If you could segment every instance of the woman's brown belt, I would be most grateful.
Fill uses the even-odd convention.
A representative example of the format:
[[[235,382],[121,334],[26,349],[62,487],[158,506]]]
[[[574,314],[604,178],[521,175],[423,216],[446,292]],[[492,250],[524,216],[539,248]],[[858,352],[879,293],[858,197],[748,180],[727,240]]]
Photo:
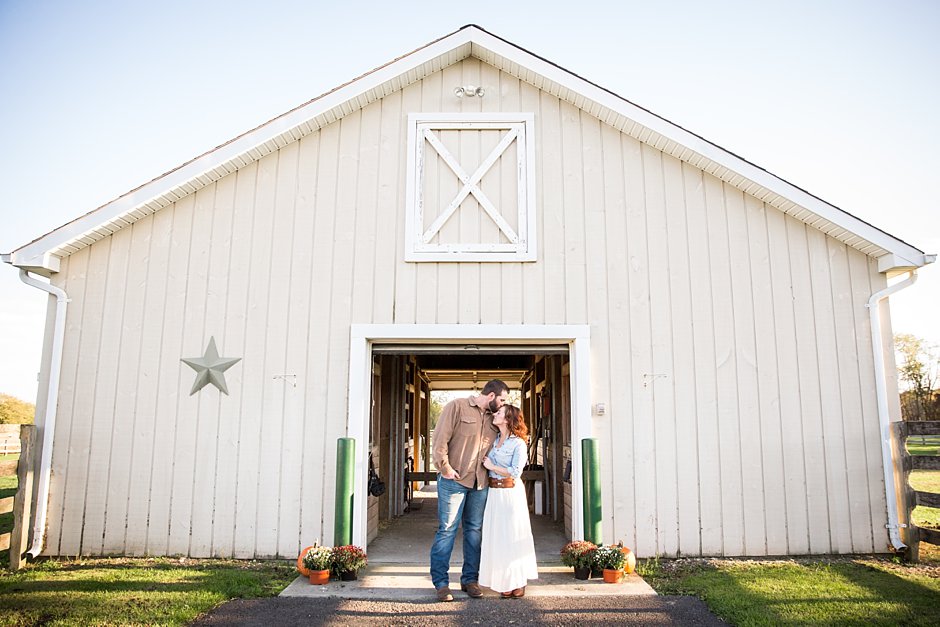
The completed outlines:
[[[514,480],[512,477],[500,478],[498,479],[490,477],[489,480],[489,488],[514,488]]]

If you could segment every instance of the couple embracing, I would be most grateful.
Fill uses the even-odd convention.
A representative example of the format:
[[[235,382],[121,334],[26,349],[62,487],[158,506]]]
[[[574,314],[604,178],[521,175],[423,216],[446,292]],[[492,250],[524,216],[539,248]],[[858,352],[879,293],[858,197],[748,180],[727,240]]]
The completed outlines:
[[[432,457],[438,472],[438,527],[430,554],[430,570],[438,601],[452,601],[448,572],[457,529],[463,527],[463,566],[460,580],[462,589],[472,598],[483,597],[481,585],[501,594],[502,598],[518,598],[524,596],[527,580],[537,578],[537,568],[526,498],[521,476],[527,457],[527,429],[520,408],[505,404],[509,387],[499,379],[485,384],[481,394],[451,401],[444,407],[435,430],[432,446]]]

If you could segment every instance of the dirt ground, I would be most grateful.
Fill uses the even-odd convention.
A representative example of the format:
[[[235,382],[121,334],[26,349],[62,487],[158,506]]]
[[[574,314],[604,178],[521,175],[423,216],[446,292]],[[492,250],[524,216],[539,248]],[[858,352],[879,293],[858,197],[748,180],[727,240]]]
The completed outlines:
[[[564,625],[576,624],[713,626],[726,624],[710,613],[703,602],[691,597],[647,596],[641,597],[547,598],[526,598],[517,600],[456,598],[454,602],[440,603],[435,600],[413,603],[328,599],[278,598],[230,601],[192,623],[200,626],[223,625],[266,626],[271,624],[364,625],[406,625],[436,627],[474,625]]]

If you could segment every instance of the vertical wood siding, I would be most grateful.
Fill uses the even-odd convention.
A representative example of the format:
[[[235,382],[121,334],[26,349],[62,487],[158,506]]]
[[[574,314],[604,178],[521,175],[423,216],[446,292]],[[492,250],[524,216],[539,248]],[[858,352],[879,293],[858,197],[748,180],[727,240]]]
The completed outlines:
[[[608,414],[593,421],[601,442],[605,537],[627,541],[641,555],[748,555],[878,551],[885,547],[885,512],[866,300],[885,283],[872,260],[703,172],[624,135],[578,109],[471,58],[409,86],[70,256],[55,279],[70,295],[55,447],[47,552],[54,554],[185,554],[194,556],[289,557],[315,540],[331,542],[336,439],[345,434],[350,323],[591,324],[592,401],[608,403]],[[407,263],[403,261],[406,123],[410,111],[534,111],[536,119],[539,255],[537,263]],[[242,359],[225,373],[230,397],[210,387],[190,397],[194,374],[179,358],[201,355],[212,335],[223,355]],[[511,165],[487,175],[485,191],[500,202],[514,201],[515,183]],[[460,187],[448,170],[432,164],[428,195],[446,204]],[[476,233],[493,227],[467,204],[445,228]],[[471,165],[486,156],[491,142],[459,139],[452,149]],[[456,100],[453,85],[485,84],[486,98]],[[486,289],[500,299],[480,299]]]

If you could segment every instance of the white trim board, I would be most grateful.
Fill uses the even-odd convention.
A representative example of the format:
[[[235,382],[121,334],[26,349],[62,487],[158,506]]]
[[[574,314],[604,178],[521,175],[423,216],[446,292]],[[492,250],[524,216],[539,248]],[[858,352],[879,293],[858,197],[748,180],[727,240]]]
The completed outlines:
[[[590,329],[588,325],[465,325],[458,324],[428,325],[385,325],[355,324],[351,326],[350,343],[347,436],[356,440],[356,452],[352,536],[352,543],[366,548],[368,531],[366,487],[367,483],[368,437],[371,414],[371,348],[374,343],[394,343],[411,344],[425,342],[462,344],[468,342],[481,342],[511,345],[517,343],[568,343],[571,392],[572,518],[572,538],[583,539],[583,503],[580,440],[592,436],[590,389]]]

